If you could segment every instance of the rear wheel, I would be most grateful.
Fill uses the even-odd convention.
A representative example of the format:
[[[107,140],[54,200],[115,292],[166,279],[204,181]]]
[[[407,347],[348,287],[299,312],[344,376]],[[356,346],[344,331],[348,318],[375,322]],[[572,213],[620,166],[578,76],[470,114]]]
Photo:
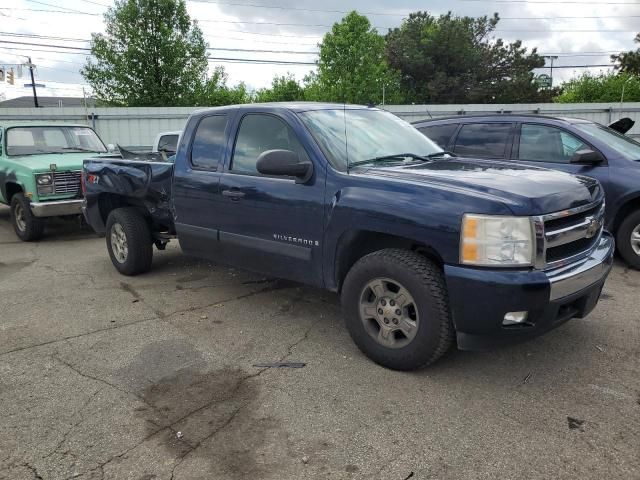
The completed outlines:
[[[138,210],[129,207],[114,210],[109,214],[106,227],[106,239],[107,247],[112,263],[120,273],[131,276],[150,271],[153,256],[152,239],[151,233],[146,220]]]
[[[347,328],[357,346],[372,360],[388,368],[399,370],[413,370],[435,362],[449,349],[453,342],[454,334],[449,308],[447,290],[441,270],[430,260],[415,252],[397,249],[386,249],[369,254],[358,261],[350,270],[344,282],[342,294],[342,301]]]
[[[15,232],[20,239],[24,241],[35,241],[42,237],[44,230],[44,220],[33,215],[30,208],[30,203],[27,197],[22,193],[15,193],[11,200],[11,219]]]
[[[627,263],[634,268],[640,270],[640,210],[636,210],[628,215],[622,222],[619,227],[616,234],[616,243],[620,254]]]

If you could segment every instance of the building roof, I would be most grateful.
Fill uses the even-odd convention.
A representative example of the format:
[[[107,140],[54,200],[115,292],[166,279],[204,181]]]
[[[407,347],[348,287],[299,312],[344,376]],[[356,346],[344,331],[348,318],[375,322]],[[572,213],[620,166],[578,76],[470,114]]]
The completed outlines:
[[[85,99],[82,97],[62,97],[38,96],[38,103],[40,107],[84,107],[85,103]],[[30,108],[34,107],[34,101],[32,96],[22,96],[0,102],[0,108]],[[95,107],[95,98],[87,98],[86,101],[88,107]]]

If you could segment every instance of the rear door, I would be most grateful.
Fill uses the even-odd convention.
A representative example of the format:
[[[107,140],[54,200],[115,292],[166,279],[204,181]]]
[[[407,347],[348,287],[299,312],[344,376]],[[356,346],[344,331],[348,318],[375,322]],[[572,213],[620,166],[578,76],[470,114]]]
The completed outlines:
[[[598,150],[585,140],[565,129],[552,125],[546,125],[530,122],[520,124],[515,140],[513,158],[520,162],[552,169],[561,170],[573,174],[585,175],[596,178],[601,182],[606,190],[609,182],[609,175],[608,166],[606,161],[596,165],[586,165],[570,163],[572,158],[576,151],[584,149]]]
[[[220,243],[225,255],[225,261],[237,266],[275,276],[318,285],[322,283],[321,244],[323,228],[323,216],[325,167],[312,159],[303,142],[309,142],[309,136],[304,140],[300,136],[309,134],[290,118],[291,124],[282,117],[269,113],[246,113],[239,121],[232,156],[220,180],[221,205],[219,226]],[[314,176],[305,184],[296,183],[294,178],[265,176],[256,171],[256,161],[262,152],[273,149],[284,149],[296,152],[301,159],[310,160],[314,163]],[[292,129],[292,124],[298,125],[298,130]]]
[[[456,136],[452,150],[457,154],[464,157],[494,159],[503,160],[509,158],[515,133],[516,123],[512,122],[497,121],[493,122],[463,123]]]
[[[182,143],[179,148],[184,161],[176,161],[172,190],[176,229],[182,250],[188,254],[201,257],[216,259],[222,255],[218,241],[218,231],[219,219],[217,213],[223,207],[220,202],[219,187],[220,176],[228,150],[228,130],[235,113],[232,109],[201,117],[190,123],[185,131],[185,138],[192,138],[189,144]]]

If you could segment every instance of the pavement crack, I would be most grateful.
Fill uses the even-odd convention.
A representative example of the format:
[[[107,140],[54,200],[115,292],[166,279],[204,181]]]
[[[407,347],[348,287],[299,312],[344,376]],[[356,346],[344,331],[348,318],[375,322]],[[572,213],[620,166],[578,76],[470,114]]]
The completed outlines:
[[[34,466],[27,462],[26,462],[21,465],[28,469],[32,472],[33,476],[36,480],[43,480],[43,478],[38,472],[35,466]]]

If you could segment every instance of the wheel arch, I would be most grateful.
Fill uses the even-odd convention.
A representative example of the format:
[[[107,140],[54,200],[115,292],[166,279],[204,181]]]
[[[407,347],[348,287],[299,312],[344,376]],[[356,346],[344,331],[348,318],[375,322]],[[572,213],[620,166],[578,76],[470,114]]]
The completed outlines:
[[[372,252],[389,248],[399,248],[417,252],[432,260],[439,268],[443,268],[444,262],[437,250],[427,243],[403,236],[370,230],[352,230],[342,234],[336,245],[334,261],[333,281],[335,290],[340,291],[345,278],[350,269],[359,259]]]
[[[621,224],[628,215],[633,212],[640,209],[640,194],[626,200],[618,210],[615,215],[614,219],[611,225],[611,229],[613,233],[616,233]]]

